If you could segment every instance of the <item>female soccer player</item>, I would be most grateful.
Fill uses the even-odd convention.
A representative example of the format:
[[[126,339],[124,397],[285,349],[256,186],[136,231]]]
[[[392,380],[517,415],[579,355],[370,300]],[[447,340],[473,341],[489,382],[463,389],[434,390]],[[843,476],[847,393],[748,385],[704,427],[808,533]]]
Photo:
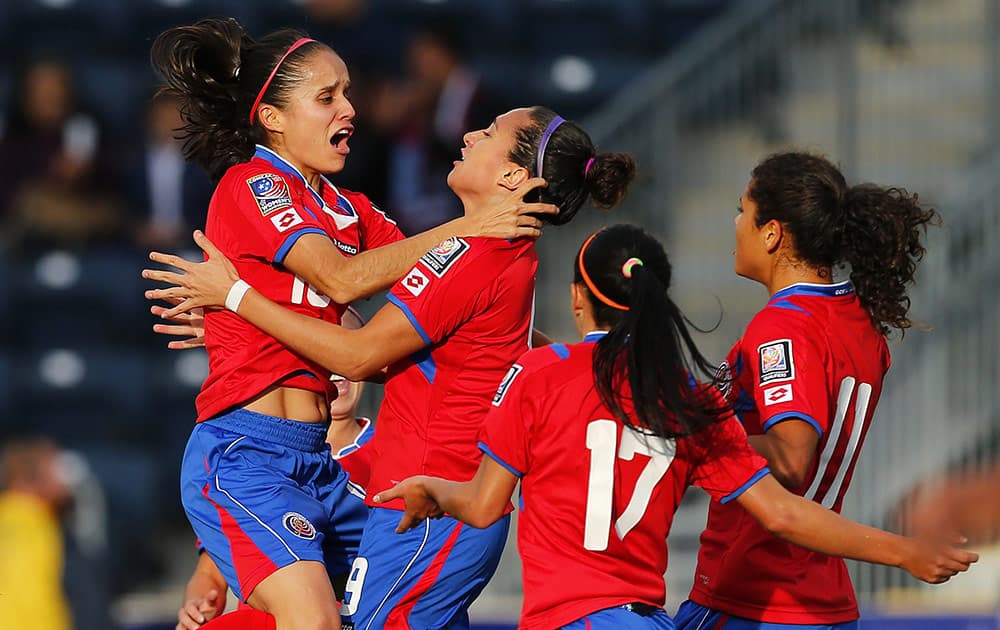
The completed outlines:
[[[326,440],[332,455],[347,473],[353,485],[363,486],[370,470],[370,458],[366,446],[374,432],[372,420],[357,416],[356,410],[365,384],[335,376],[338,396],[330,405],[330,425]],[[184,604],[178,612],[177,630],[194,630],[219,615],[225,609],[227,585],[225,579],[209,555],[202,550],[195,568],[185,587]],[[337,529],[345,536],[346,563],[326,568],[333,577],[336,589],[340,594],[346,578],[343,574],[354,561],[367,515],[362,489],[347,485],[344,496],[338,501],[337,517],[350,520]],[[362,317],[353,307],[347,307],[340,324],[351,329],[359,328],[365,323]],[[251,614],[244,609],[240,618],[241,624]],[[262,611],[256,611],[258,619],[269,615]]]
[[[186,299],[189,307],[227,305],[250,323],[285,343],[289,349],[351,379],[363,378],[388,367],[388,378],[372,449],[371,487],[383,487],[414,474],[427,473],[468,479],[476,472],[481,456],[476,444],[479,428],[501,377],[528,346],[537,258],[533,239],[448,239],[433,249],[391,290],[387,304],[361,330],[351,331],[294,313],[251,290],[218,250],[199,234],[198,241],[210,258],[199,265],[159,254],[153,259],[181,268],[187,275],[146,271],[147,277],[182,285],[149,293],[150,298],[172,297]],[[487,529],[470,528],[447,518],[403,539],[392,535],[399,514],[393,509],[376,509],[369,516],[344,609],[359,628],[468,627],[467,609],[496,569],[510,520],[504,517]],[[558,205],[560,214],[545,220],[560,224],[571,220],[588,197],[605,208],[618,203],[633,175],[635,165],[627,155],[596,153],[585,131],[541,106],[513,110],[497,117],[487,129],[466,133],[462,155],[447,179],[469,213],[495,197],[518,191],[536,174],[548,182],[542,197]],[[402,508],[401,501],[379,507]],[[243,294],[242,302],[229,296]]]
[[[736,217],[735,273],[765,285],[770,298],[765,308],[756,315],[730,353],[724,371],[732,371],[730,398],[750,437],[750,442],[767,461],[775,477],[788,489],[839,513],[891,359],[884,336],[892,330],[909,328],[907,286],[924,251],[920,237],[937,213],[920,207],[916,196],[897,188],[886,189],[870,184],[849,187],[839,169],[823,158],[801,153],[784,153],[768,157],[754,168]],[[681,628],[856,628],[859,612],[846,566],[841,559],[796,547],[773,537],[738,506],[712,501],[702,540],[696,577],[690,597],[676,616]],[[847,264],[851,280],[835,282],[834,271]]]
[[[354,111],[347,97],[350,80],[345,64],[330,48],[293,31],[281,30],[254,41],[234,20],[209,20],[164,31],[153,44],[152,60],[171,93],[181,99],[186,156],[205,168],[218,185],[209,207],[206,230],[262,293],[309,318],[337,322],[348,302],[387,287],[400,278],[428,248],[450,236],[488,234],[509,237],[538,235],[538,219],[522,213],[555,210],[540,204],[523,204],[519,197],[542,181],[536,180],[457,221],[404,241],[396,227],[365,196],[336,188],[321,175],[340,171],[348,154]],[[334,397],[329,371],[301,357],[231,313],[218,312],[206,314],[206,342],[211,370],[197,400],[198,418],[182,465],[182,502],[196,533],[238,597],[276,616],[278,628],[340,628],[324,560],[339,556],[336,505],[347,478],[326,453],[327,399]]]
[[[465,483],[424,476],[411,478],[374,496],[375,505],[403,499],[407,509],[396,531],[425,527],[423,519],[447,514],[475,527],[488,527],[506,513],[512,492],[520,479],[522,507],[518,525],[518,542],[523,564],[524,600],[520,629],[572,628],[576,629],[675,628],[662,607],[665,598],[666,542],[673,515],[688,484],[700,486],[722,504],[739,504],[769,535],[825,553],[900,566],[930,583],[944,581],[976,560],[976,555],[954,548],[932,549],[919,542],[849,521],[784,489],[770,473],[764,460],[749,446],[743,429],[712,385],[696,383],[692,374],[712,371],[688,335],[681,312],[668,296],[672,268],[660,243],[637,227],[620,224],[591,235],[576,255],[571,307],[583,342],[569,346],[554,344],[527,353],[518,360],[501,383],[483,427],[479,446],[486,455],[474,477]]]

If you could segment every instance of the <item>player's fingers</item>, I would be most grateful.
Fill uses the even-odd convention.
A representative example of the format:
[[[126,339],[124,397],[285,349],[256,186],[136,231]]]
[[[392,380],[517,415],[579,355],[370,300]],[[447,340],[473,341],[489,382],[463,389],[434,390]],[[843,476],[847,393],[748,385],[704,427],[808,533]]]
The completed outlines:
[[[178,323],[189,323],[194,317],[194,315],[190,313],[184,313],[171,318],[171,321]],[[159,305],[152,305],[150,308],[150,312],[155,316],[167,319],[163,316],[168,310],[167,308]],[[175,306],[183,300],[174,299],[169,302]]]
[[[171,266],[172,267],[185,271],[189,271],[192,267],[193,263],[182,258],[174,255],[153,251],[149,255],[150,260]]]
[[[167,271],[150,269],[143,269],[141,273],[142,277],[146,279],[176,285],[184,285],[186,276],[183,274]]]
[[[408,531],[417,525],[422,519],[417,518],[409,512],[405,512],[396,529],[396,534],[402,534]]]
[[[193,298],[186,298],[181,303],[166,311],[162,316],[167,319],[173,319],[177,314],[185,313],[200,306]]]
[[[145,297],[150,300],[165,300],[170,299],[171,303],[178,302],[175,306],[166,311],[167,317],[173,317],[176,313],[181,312],[176,310],[177,306],[187,300],[189,296],[185,287],[174,287],[145,290]]]
[[[520,215],[518,218],[518,227],[531,227],[540,229],[543,225],[542,220],[535,216],[529,215]]]
[[[168,341],[167,348],[171,350],[185,350],[205,347],[204,337],[198,337],[182,340]]]
[[[195,244],[202,249],[200,250],[208,254],[208,258],[225,258],[225,256],[205,234],[205,233],[200,230],[195,230],[193,235]]]
[[[194,336],[196,334],[193,328],[189,326],[181,325],[153,324],[153,331],[159,334],[185,337]]]
[[[516,233],[518,237],[527,237],[536,238],[540,236],[542,232],[539,228],[527,226],[517,227]]]
[[[391,488],[387,489],[380,492],[373,497],[373,502],[378,503],[384,503],[399,498],[403,497],[398,485]]]
[[[524,203],[518,207],[518,214],[522,215],[527,214],[558,214],[559,210],[558,206],[548,203],[533,202],[535,203]]]
[[[523,198],[528,193],[541,187],[547,186],[547,183],[545,179],[540,177],[534,177],[525,182],[512,193],[516,198]]]
[[[178,613],[178,627],[193,630],[199,628],[201,623],[204,623],[204,617],[192,603],[187,603]]]

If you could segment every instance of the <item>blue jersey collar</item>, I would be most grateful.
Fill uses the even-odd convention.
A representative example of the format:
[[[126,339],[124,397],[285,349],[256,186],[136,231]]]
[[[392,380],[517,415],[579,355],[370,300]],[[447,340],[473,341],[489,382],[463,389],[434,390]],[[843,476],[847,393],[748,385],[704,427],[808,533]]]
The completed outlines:
[[[317,205],[322,209],[329,207],[320,193],[315,190],[308,182],[302,173],[292,164],[269,148],[258,144],[253,157],[264,160],[283,173],[301,182],[306,189],[312,196]],[[355,216],[356,212],[351,204],[330,181],[321,175],[321,180],[325,186],[329,186],[336,194],[338,201],[336,209],[349,216]]]
[[[593,331],[586,334],[583,340],[585,342],[595,342],[599,340],[604,337],[607,333],[607,331]]]
[[[777,292],[770,298],[769,302],[797,295],[804,296],[835,297],[849,295],[854,293],[854,287],[850,281],[844,281],[839,283],[829,284],[797,283],[789,286]]]

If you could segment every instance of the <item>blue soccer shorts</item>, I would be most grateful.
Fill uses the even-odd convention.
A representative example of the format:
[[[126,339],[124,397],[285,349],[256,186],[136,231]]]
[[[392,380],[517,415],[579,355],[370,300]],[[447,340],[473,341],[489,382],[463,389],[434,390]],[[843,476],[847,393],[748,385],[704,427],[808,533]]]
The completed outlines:
[[[628,604],[610,608],[597,611],[562,627],[565,630],[620,630],[624,629],[647,630],[676,630],[674,623],[663,609],[641,605]]]
[[[417,527],[403,534],[394,533],[403,512],[387,508],[373,508],[370,512],[356,561],[348,580],[342,613],[354,619],[355,630],[401,629],[469,629],[468,608],[492,577],[498,565],[509,530],[510,516],[505,516],[488,528],[477,529],[449,517],[426,520]]]
[[[245,601],[256,586],[275,571],[301,559],[323,562],[331,576],[347,573],[354,561],[367,515],[363,491],[354,485],[332,457],[326,440],[326,425],[304,423],[264,415],[240,409],[195,425],[182,460],[181,493],[183,507],[198,538],[240,600]]]
[[[701,606],[689,600],[682,604],[674,618],[677,630],[856,630],[860,627],[857,620],[844,623],[812,625],[770,623],[757,621],[733,616]]]

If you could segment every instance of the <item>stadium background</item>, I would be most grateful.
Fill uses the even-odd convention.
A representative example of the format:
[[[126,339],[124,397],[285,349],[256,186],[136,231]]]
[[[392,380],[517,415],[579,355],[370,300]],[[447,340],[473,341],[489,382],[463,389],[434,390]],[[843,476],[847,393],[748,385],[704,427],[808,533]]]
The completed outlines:
[[[847,512],[858,520],[898,529],[900,506],[917,483],[955,469],[980,467],[1000,455],[1000,395],[997,384],[1000,331],[1000,205],[1000,0],[173,0],[1,0],[0,10],[0,155],[2,242],[0,281],[0,442],[26,433],[50,436],[80,457],[77,509],[68,530],[66,586],[83,629],[107,627],[106,614],[121,628],[171,628],[182,585],[196,558],[177,495],[178,464],[206,363],[200,351],[168,352],[153,333],[138,274],[148,244],[175,248],[187,242],[184,222],[164,224],[137,185],[151,126],[146,112],[154,81],[148,62],[150,39],[163,28],[207,16],[235,16],[256,36],[279,26],[302,26],[343,54],[352,67],[361,127],[342,184],[363,191],[414,229],[447,199],[446,191],[422,189],[419,174],[433,173],[441,150],[433,130],[448,127],[447,110],[420,123],[392,108],[401,91],[428,79],[417,37],[431,38],[458,63],[480,78],[477,96],[497,113],[515,105],[542,103],[585,123],[601,149],[632,151],[640,161],[640,179],[625,205],[609,214],[592,212],[541,239],[537,324],[560,340],[573,339],[565,304],[569,256],[587,232],[610,221],[643,223],[666,241],[676,267],[675,296],[694,323],[718,329],[698,340],[709,356],[720,357],[767,296],[731,273],[732,215],[751,167],[767,152],[792,145],[819,151],[840,162],[848,176],[911,188],[942,211],[944,226],[934,231],[913,295],[913,318],[928,325],[893,343],[894,364],[848,499]],[[942,587],[922,587],[895,569],[852,567],[869,628],[996,628],[1000,586],[1000,550],[988,548],[972,573]],[[25,174],[23,70],[39,59],[63,63],[76,90],[53,138],[39,138],[85,163],[84,175]],[[682,601],[689,585],[707,500],[692,492],[675,521],[668,584],[668,609]],[[519,607],[519,571],[514,544],[473,616],[482,623],[509,627]],[[183,177],[184,200],[205,194],[204,181]],[[374,414],[380,392],[370,387],[362,410]],[[371,313],[380,303],[376,297],[361,307]]]

